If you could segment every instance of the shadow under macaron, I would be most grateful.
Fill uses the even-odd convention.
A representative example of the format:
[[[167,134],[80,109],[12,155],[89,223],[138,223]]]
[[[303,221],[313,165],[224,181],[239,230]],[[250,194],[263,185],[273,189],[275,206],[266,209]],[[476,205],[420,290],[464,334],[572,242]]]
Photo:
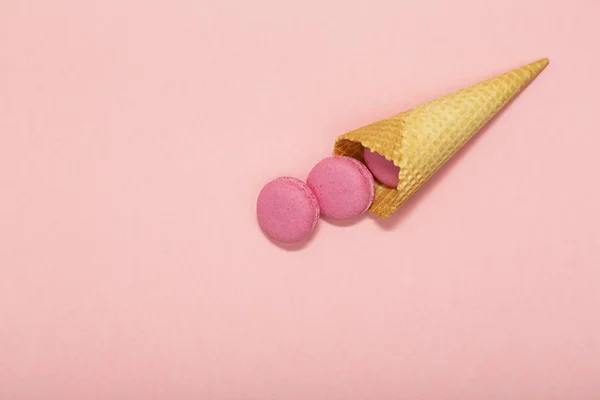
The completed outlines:
[[[257,224],[259,229],[265,238],[269,240],[273,244],[281,249],[289,252],[293,252],[302,250],[309,246],[315,236],[318,232],[320,228],[320,221],[318,222],[313,230],[310,235],[303,239],[297,242],[293,243],[285,243],[278,241],[270,236],[261,228],[257,219]]]
[[[352,218],[340,220],[328,218],[329,217],[321,217],[322,221],[323,221],[331,225],[339,227],[349,227],[355,225],[364,220],[367,216],[368,212],[366,212],[358,216]]]

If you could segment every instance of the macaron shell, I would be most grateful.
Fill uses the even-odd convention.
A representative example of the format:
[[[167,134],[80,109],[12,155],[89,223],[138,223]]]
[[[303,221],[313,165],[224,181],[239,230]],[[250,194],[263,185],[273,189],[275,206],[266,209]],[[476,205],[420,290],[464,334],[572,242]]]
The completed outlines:
[[[292,177],[280,177],[266,184],[259,194],[257,201],[257,216],[259,224],[264,232],[272,238],[283,243],[289,244],[298,242],[307,237],[312,233],[319,219],[320,211],[318,201],[313,193],[304,182]]]
[[[365,164],[376,179],[385,185],[393,187],[397,187],[399,182],[400,167],[396,166],[392,161],[388,160],[382,155],[367,148],[364,148],[364,156]]]
[[[329,218],[338,220],[352,218],[360,215],[368,210],[374,198],[374,179],[368,169],[361,163],[355,159],[348,157],[329,157],[318,162],[307,177],[307,184],[313,191],[319,203],[322,215]]]

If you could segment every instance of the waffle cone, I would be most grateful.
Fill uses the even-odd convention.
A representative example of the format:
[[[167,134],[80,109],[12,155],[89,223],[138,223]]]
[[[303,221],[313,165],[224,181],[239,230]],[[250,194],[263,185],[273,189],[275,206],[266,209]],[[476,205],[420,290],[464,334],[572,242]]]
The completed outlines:
[[[543,59],[459,91],[420,105],[410,110],[345,134],[337,138],[334,147],[334,154],[350,156],[362,161],[364,146],[382,155],[400,168],[399,183],[396,188],[391,188],[376,182],[375,195],[370,211],[381,217],[388,217],[394,212],[409,198],[498,112],[548,65],[548,59]]]

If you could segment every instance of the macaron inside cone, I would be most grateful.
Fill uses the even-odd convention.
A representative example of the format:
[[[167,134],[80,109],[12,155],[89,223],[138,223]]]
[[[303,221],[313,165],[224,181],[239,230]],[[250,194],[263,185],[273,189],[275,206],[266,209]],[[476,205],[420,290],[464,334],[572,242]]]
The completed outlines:
[[[362,163],[351,157],[328,157],[316,164],[309,174],[307,184],[315,195],[319,203],[321,214],[326,217],[337,220],[347,219],[359,216],[368,210],[374,198],[374,180],[372,175]]]
[[[385,185],[392,187],[397,187],[399,182],[400,167],[396,166],[391,160],[387,160],[384,156],[365,147],[364,150],[364,158],[366,166],[377,180]]]

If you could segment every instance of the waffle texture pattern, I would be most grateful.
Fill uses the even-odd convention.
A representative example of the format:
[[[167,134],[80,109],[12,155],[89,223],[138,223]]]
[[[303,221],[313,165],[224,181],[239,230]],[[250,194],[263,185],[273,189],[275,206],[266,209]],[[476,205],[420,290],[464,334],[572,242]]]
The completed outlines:
[[[334,154],[353,157],[363,162],[363,148],[366,147],[382,155],[400,168],[399,183],[396,188],[391,188],[376,182],[375,195],[370,211],[383,218],[390,216],[428,180],[467,142],[515,96],[537,76],[549,63],[547,58],[535,62],[446,96],[431,101],[399,114],[345,134],[337,138],[334,147]]]

